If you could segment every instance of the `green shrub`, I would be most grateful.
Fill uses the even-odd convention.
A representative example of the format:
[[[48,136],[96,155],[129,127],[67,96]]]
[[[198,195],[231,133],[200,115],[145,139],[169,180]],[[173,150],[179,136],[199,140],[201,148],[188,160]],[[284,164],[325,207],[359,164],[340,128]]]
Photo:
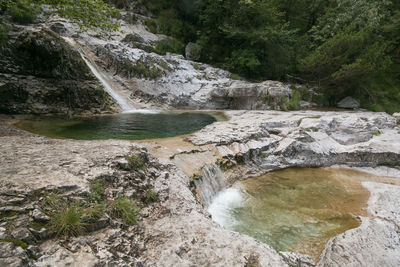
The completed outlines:
[[[166,40],[165,40],[158,42],[155,48],[155,52],[161,55],[165,55],[168,52],[172,53],[179,54],[183,55],[184,53],[185,46],[183,43],[176,39],[168,39]]]
[[[139,212],[136,203],[132,200],[125,197],[119,197],[109,204],[108,209],[108,211],[111,217],[115,219],[120,219],[125,223],[129,225],[133,225],[136,224],[136,218]]]
[[[103,183],[100,182],[100,181],[96,181],[91,184],[90,189],[89,200],[92,202],[98,202],[98,203],[104,200],[105,196],[105,189]]]
[[[127,160],[129,164],[132,168],[140,170],[145,168],[147,159],[141,154],[133,154],[135,155],[126,156],[126,160]]]
[[[372,134],[375,136],[377,136],[381,135],[381,132],[379,131],[374,131]]]
[[[296,110],[300,109],[300,105],[301,95],[298,90],[293,90],[292,93],[292,95],[288,102],[287,108],[290,110]]]
[[[32,6],[29,1],[19,0],[12,5],[8,8],[6,14],[10,16],[12,21],[17,23],[24,24],[29,24],[33,22],[36,18],[37,13],[37,9]]]
[[[299,119],[297,122],[297,123],[298,128],[301,124],[303,119]]]
[[[289,103],[288,99],[285,97],[284,96],[281,100],[280,105],[280,109],[283,111],[288,111],[288,107]]]
[[[93,206],[90,206],[84,209],[82,219],[86,222],[92,222],[99,219],[103,216],[105,207],[105,205],[101,203]]]
[[[240,76],[236,74],[231,74],[230,77],[231,79],[236,80],[240,80]]]
[[[50,215],[50,219],[49,226],[51,231],[57,235],[74,236],[81,234],[84,230],[87,224],[84,220],[85,213],[83,208],[77,203],[74,203],[70,205],[65,204]]]
[[[156,79],[162,76],[164,73],[154,65],[156,63],[152,62],[149,63],[141,61],[137,61],[134,65],[129,60],[125,60],[123,64],[123,69],[129,73],[133,73],[137,76],[152,79]]]
[[[166,61],[162,60],[158,63],[164,70],[169,71],[171,71],[171,69],[167,63]]]
[[[130,1],[131,0],[108,0],[107,2],[110,4],[114,5],[115,7],[120,9],[127,8],[129,7]]]
[[[232,168],[233,166],[233,165],[230,161],[225,159],[219,159],[221,158],[217,159],[216,163],[219,168],[224,172]]]
[[[60,196],[57,192],[49,192],[44,198],[42,202],[42,206],[45,208],[50,209],[56,209],[63,205],[64,203]]]
[[[157,33],[158,26],[156,21],[153,19],[147,19],[145,22],[145,24],[149,30],[149,31],[153,33]]]
[[[159,78],[158,77],[162,76],[162,73],[157,67],[153,66],[150,70],[150,78],[155,79]]]
[[[0,47],[1,47],[7,42],[8,38],[8,27],[5,25],[1,24],[1,20],[0,23]]]

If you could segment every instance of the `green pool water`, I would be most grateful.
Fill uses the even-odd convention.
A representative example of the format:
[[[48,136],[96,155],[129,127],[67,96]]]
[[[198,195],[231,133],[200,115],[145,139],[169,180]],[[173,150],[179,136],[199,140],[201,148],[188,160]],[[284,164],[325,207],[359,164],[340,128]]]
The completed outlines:
[[[16,124],[17,127],[30,132],[54,138],[62,138],[84,140],[109,139],[140,140],[147,139],[172,137],[192,133],[214,122],[223,118],[220,114],[191,112],[172,112],[168,113],[145,114],[141,113],[122,114],[98,116],[78,118],[69,120],[61,118],[48,118],[44,117],[32,118],[28,120],[22,120]]]
[[[231,187],[221,192],[214,200],[208,209],[214,220],[226,228],[249,235],[260,241],[270,245],[279,251],[293,251],[308,254],[317,260],[329,238],[359,226],[361,222],[353,215],[362,215],[369,195],[368,191],[362,187],[360,181],[351,176],[363,174],[337,169],[322,168],[314,169],[299,169],[295,168],[272,172],[257,178],[252,178],[235,184]]]

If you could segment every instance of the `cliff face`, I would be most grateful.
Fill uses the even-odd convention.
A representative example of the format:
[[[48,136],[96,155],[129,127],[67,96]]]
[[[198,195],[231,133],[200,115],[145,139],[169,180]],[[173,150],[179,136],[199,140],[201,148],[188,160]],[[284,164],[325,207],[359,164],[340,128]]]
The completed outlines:
[[[25,27],[21,28],[13,28],[10,39],[7,44],[0,52],[0,113],[16,114],[27,113],[80,113],[85,111],[98,112],[109,109],[112,103],[81,58],[78,52],[73,49],[57,34],[47,29]]]

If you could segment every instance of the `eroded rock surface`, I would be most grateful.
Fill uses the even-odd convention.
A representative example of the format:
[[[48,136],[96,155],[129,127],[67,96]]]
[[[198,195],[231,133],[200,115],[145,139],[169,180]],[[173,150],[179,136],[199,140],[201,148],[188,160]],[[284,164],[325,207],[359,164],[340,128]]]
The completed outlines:
[[[244,162],[249,171],[256,173],[261,170],[262,172],[289,167],[312,167],[329,166],[337,164],[346,164],[347,166],[374,167],[382,165],[397,166],[400,161],[400,136],[395,118],[385,113],[359,112],[327,112],[309,111],[289,112],[267,111],[229,111],[230,120],[226,122],[218,122],[208,126],[188,138],[188,140],[197,145],[213,144],[222,157],[234,163]]]
[[[15,238],[33,246],[29,250],[18,247],[18,253],[10,254],[15,248],[11,242],[5,242],[3,262],[7,263],[11,262],[17,266],[28,263],[38,266],[78,265],[85,261],[85,266],[105,265],[124,266],[125,262],[129,262],[135,266],[186,266],[190,265],[205,266],[244,266],[249,258],[264,266],[287,266],[279,254],[267,245],[260,243],[249,237],[223,229],[211,221],[189,188],[190,178],[168,161],[160,162],[151,157],[143,178],[134,178],[142,172],[128,169],[124,157],[131,152],[141,148],[129,141],[89,141],[55,140],[21,132],[3,131],[0,141],[1,164],[0,169],[2,173],[0,195],[2,209],[13,216],[5,218],[3,222],[13,221],[17,231],[11,231],[5,222],[5,235],[14,234]],[[45,235],[45,230],[25,228],[35,221],[47,220],[40,210],[40,199],[32,198],[38,190],[47,190],[56,189],[61,192],[63,197],[71,201],[82,198],[89,190],[91,180],[106,176],[112,180],[112,186],[105,191],[112,197],[123,195],[136,198],[141,194],[141,185],[149,183],[159,197],[159,201],[143,207],[136,226],[127,226],[117,220],[108,218],[105,223],[82,237],[56,238],[51,235]],[[35,257],[29,257],[33,252]],[[44,234],[42,239],[39,234]]]

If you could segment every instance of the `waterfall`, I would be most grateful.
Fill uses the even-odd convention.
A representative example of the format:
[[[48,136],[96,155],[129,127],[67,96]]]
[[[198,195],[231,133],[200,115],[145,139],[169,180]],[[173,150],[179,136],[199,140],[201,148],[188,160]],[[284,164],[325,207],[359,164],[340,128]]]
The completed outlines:
[[[219,168],[212,165],[205,165],[202,169],[203,176],[201,178],[194,181],[196,188],[199,193],[204,206],[209,206],[213,199],[218,193],[220,191],[225,188],[226,185],[222,171]]]
[[[102,84],[104,88],[118,104],[121,108],[123,112],[126,112],[131,111],[136,109],[122,96],[116,91],[115,91],[107,80],[104,74],[101,73],[96,67],[94,63],[92,63],[84,53],[84,52],[80,47],[78,50],[82,58],[90,69],[91,71],[101,83]]]

